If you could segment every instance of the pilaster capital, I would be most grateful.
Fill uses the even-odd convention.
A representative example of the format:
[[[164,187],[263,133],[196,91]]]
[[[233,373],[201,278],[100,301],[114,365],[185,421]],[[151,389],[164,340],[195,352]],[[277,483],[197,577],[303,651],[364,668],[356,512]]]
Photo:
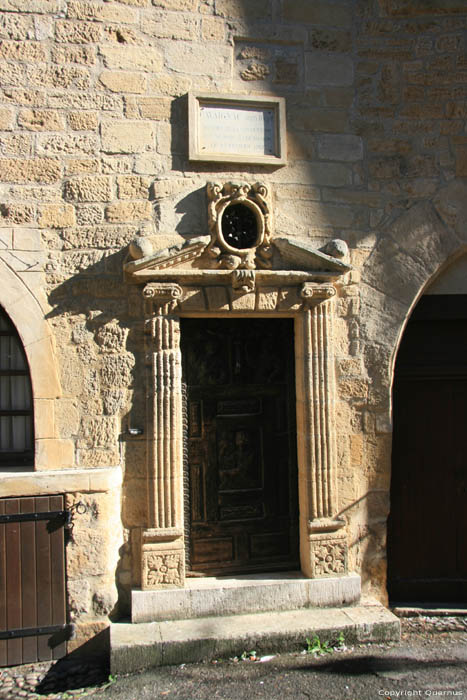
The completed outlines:
[[[142,292],[146,305],[147,314],[151,315],[155,312],[158,315],[166,315],[171,313],[176,307],[183,297],[183,290],[181,286],[175,283],[158,283],[152,282],[145,285]]]
[[[336,293],[335,287],[331,284],[322,284],[310,282],[305,282],[300,289],[300,296],[303,300],[304,307],[309,307],[332,298]]]

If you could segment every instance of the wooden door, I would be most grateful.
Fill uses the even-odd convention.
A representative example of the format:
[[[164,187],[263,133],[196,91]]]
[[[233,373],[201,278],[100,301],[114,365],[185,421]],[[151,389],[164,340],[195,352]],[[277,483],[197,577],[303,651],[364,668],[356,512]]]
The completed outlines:
[[[391,493],[391,511],[388,527],[388,589],[391,600],[408,601],[461,601],[467,599],[467,453],[465,442],[467,419],[467,296],[426,296],[421,299],[406,328],[397,359],[393,398],[394,404],[394,430]]]
[[[184,377],[187,387],[189,505],[188,509],[189,551],[189,569],[194,573],[225,574],[298,568],[298,526],[293,337],[293,321],[288,319],[269,320],[265,319],[182,319],[181,329]]]

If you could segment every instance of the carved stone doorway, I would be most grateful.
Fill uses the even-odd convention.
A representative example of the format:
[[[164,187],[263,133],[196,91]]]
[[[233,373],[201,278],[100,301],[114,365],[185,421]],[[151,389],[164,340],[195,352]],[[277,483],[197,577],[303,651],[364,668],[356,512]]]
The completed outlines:
[[[299,569],[296,439],[294,374],[294,334],[293,319],[241,319],[215,318],[193,319],[181,318],[181,342],[183,377],[187,387],[187,496],[186,522],[187,546],[187,575],[221,575]]]
[[[146,474],[147,518],[135,538],[139,543],[141,566],[141,587],[144,592],[165,588],[186,586],[185,547],[187,536],[184,518],[183,417],[182,354],[180,348],[180,328],[185,319],[203,319],[201,323],[222,318],[240,323],[288,322],[294,325],[295,353],[295,400],[298,488],[286,483],[287,496],[298,492],[300,569],[305,577],[313,578],[347,576],[347,554],[346,521],[338,513],[333,336],[333,310],[338,280],[352,269],[345,261],[349,249],[343,241],[335,240],[318,250],[307,240],[273,237],[270,193],[265,183],[207,183],[209,235],[189,239],[158,251],[147,238],[138,238],[130,246],[124,274],[129,283],[143,286],[147,369],[147,455]],[[275,553],[277,567],[297,565],[295,545]],[[296,508],[289,510],[289,521],[276,540],[294,539]],[[244,570],[251,566],[265,567],[260,556],[235,560],[235,554],[230,563]],[[246,450],[249,428],[238,432],[237,451]],[[215,397],[218,402],[242,399],[242,395],[231,398]],[[233,501],[221,504],[225,509],[238,507]],[[241,503],[241,507],[265,507],[254,503]],[[273,542],[272,531],[266,531],[269,545]]]

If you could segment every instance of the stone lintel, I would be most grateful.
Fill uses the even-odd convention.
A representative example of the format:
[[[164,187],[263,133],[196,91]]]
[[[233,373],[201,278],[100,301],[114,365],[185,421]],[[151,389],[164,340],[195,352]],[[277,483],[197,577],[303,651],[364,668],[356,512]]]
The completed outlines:
[[[137,284],[148,283],[152,281],[198,285],[202,287],[216,285],[223,285],[230,286],[232,279],[231,270],[223,269],[168,269],[157,270],[142,268],[134,271],[125,269],[125,281],[131,284]],[[320,283],[333,282],[341,277],[342,272],[326,270],[313,271],[299,270],[263,270],[255,270],[256,285],[261,286],[282,285],[291,286],[306,282],[315,282]]]

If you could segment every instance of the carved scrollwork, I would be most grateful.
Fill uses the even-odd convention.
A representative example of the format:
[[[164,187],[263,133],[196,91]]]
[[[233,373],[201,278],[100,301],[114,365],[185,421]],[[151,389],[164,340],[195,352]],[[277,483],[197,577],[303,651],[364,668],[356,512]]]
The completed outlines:
[[[149,283],[144,286],[142,294],[145,300],[154,307],[156,307],[157,312],[164,315],[170,313],[182,299],[183,295],[183,290],[178,284],[172,283]]]
[[[300,290],[300,296],[303,300],[304,306],[309,306],[313,303],[319,303],[320,301],[324,301],[331,298],[336,295],[336,290],[334,286],[330,284],[322,285],[324,284],[308,283],[304,283]]]
[[[244,293],[253,292],[255,289],[255,270],[250,270],[241,269],[239,270],[235,270],[232,274],[232,287],[235,293]]]
[[[207,187],[209,231],[212,237],[207,249],[216,267],[223,269],[271,269],[272,250],[270,245],[272,230],[272,216],[268,187],[263,183],[256,183],[252,185],[242,182],[229,182],[222,184],[210,182]]]

